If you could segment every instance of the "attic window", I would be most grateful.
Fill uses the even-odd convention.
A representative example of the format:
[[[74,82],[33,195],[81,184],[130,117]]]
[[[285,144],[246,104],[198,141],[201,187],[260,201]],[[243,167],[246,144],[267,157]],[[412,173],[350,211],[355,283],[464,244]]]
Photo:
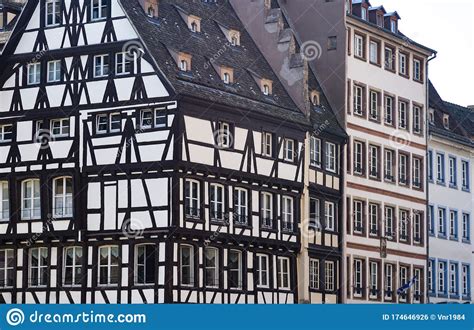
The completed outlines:
[[[233,70],[232,68],[224,67],[220,67],[220,74],[221,78],[225,85],[226,84],[232,84],[233,82]]]
[[[445,114],[443,116],[443,125],[445,129],[449,129],[449,115]]]
[[[396,33],[397,33],[398,29],[397,28],[397,22],[395,20],[391,20],[391,32]]]
[[[223,75],[223,81],[225,84],[229,84],[230,82],[230,74],[226,72]]]
[[[184,72],[190,71],[191,69],[191,61],[192,57],[191,55],[186,53],[180,52],[177,57],[177,62],[180,70]]]
[[[260,81],[260,85],[262,93],[267,96],[272,94],[272,81],[267,79],[261,79]]]
[[[155,8],[154,10],[153,6],[150,6],[148,9],[148,16],[153,17],[155,17]]]
[[[230,30],[229,35],[229,42],[234,46],[239,46],[240,44],[240,32],[235,30]]]
[[[185,60],[181,60],[180,65],[180,70],[182,71],[186,71],[188,70],[188,66],[186,61]]]
[[[377,23],[377,24],[379,27],[383,27],[383,15],[379,14],[378,13],[376,17]]]
[[[269,95],[270,91],[270,87],[268,85],[264,85],[263,87],[263,91],[264,95]]]
[[[363,7],[362,6],[361,17],[363,20],[367,20],[367,8]]]
[[[192,32],[198,32],[198,25],[194,20],[191,24],[190,28]]]
[[[140,3],[143,9],[147,15],[148,16],[152,18],[154,18],[158,17],[158,0],[139,0]]]
[[[429,114],[429,122],[430,124],[434,124],[434,110],[432,109],[430,109]]]
[[[351,1],[352,0],[346,0],[346,13],[349,14],[351,13],[352,6]]]
[[[320,105],[320,96],[319,92],[315,91],[312,91],[310,95],[310,100],[313,105],[316,106]]]

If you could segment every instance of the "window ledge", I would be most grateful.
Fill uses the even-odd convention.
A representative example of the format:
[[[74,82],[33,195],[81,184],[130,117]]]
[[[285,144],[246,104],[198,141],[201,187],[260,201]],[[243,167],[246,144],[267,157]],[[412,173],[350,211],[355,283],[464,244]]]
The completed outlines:
[[[462,239],[462,243],[468,244],[472,244],[471,243],[470,239]]]

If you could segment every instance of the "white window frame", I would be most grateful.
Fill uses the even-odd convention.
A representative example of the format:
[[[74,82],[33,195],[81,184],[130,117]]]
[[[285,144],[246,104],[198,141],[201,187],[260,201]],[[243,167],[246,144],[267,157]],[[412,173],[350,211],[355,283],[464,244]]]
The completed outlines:
[[[360,289],[362,292],[363,288],[363,261],[360,259],[354,259],[354,289]],[[359,293],[355,291],[354,291],[354,297],[361,297],[363,293]]]
[[[325,142],[326,147],[325,149],[326,153],[326,157],[325,166],[327,171],[334,173],[337,171],[337,158],[336,160],[337,149],[336,144],[329,142]]]
[[[469,162],[463,160],[461,163],[462,164],[461,168],[462,176],[462,187],[465,191],[466,190],[470,188],[469,181]]]
[[[399,101],[399,114],[398,127],[401,129],[407,130],[408,128],[408,103],[404,101]]]
[[[54,137],[69,137],[70,131],[70,119],[68,118],[63,118],[61,119],[55,119],[51,120],[51,132]],[[55,127],[56,124],[59,124],[59,127]],[[59,129],[59,132],[56,131]]]
[[[200,187],[201,183],[199,181],[192,179],[185,179],[185,215],[189,217],[193,217],[198,218],[200,217],[201,194]],[[186,188],[189,186],[189,189]]]
[[[422,241],[422,233],[421,229],[422,221],[422,213],[419,211],[414,211],[413,218],[413,242],[416,244],[420,244]]]
[[[387,262],[384,266],[385,276],[384,286],[385,290],[384,296],[386,300],[392,300],[393,298],[393,292],[392,294],[393,288],[393,265],[388,263]],[[390,295],[387,294],[390,293]]]
[[[233,285],[231,281],[229,280],[229,286],[229,288],[234,289],[242,289],[242,252],[238,250],[230,250],[229,253],[235,253],[237,256],[237,268],[233,268],[229,266],[229,279],[230,279],[231,278],[230,274],[233,272],[237,272],[237,285]],[[230,254],[229,256],[229,261],[230,259]]]
[[[385,153],[385,171],[384,180],[387,180],[391,182],[395,181],[394,173],[393,168],[394,154],[396,153],[392,150],[390,150],[386,149],[384,153]]]
[[[421,188],[422,184],[421,179],[421,159],[417,158],[418,157],[413,157],[413,187],[417,188]]]
[[[421,134],[422,132],[422,122],[421,117],[422,119],[422,114],[421,107],[420,107],[416,105],[414,106],[413,107],[413,132],[416,134]]]
[[[377,236],[379,232],[379,225],[378,221],[379,217],[379,205],[374,203],[369,203],[369,236]]]
[[[264,254],[258,254],[256,255],[257,259],[257,281],[256,286],[260,288],[269,288],[269,282],[270,278],[269,269],[269,256]],[[262,266],[263,264],[265,267],[264,269]]]
[[[0,143],[9,142],[13,141],[12,140],[13,132],[13,125],[9,124],[5,124],[7,125],[0,125]],[[7,132],[7,128],[9,128],[9,132]],[[6,136],[10,136],[11,137],[6,137]]]
[[[462,279],[461,277],[462,285],[462,296],[467,297],[470,291],[468,287],[469,281],[469,266],[464,264],[462,266]]]
[[[262,156],[271,157],[272,157],[273,153],[273,134],[268,132],[262,132]]]
[[[363,143],[358,141],[354,141],[354,174],[362,175],[363,173],[363,163],[364,165],[363,158],[363,152],[364,148],[363,147]]]
[[[310,145],[310,153],[311,165],[320,168],[321,166],[321,140],[313,136],[311,136]]]
[[[54,179],[53,180],[53,212],[54,216],[62,218],[67,217],[71,217],[73,214],[73,192],[67,194],[67,189],[68,181],[70,182],[72,191],[73,191],[73,181],[72,177],[59,177]],[[62,181],[62,185],[63,193],[59,194],[56,190],[56,182]],[[61,212],[58,211],[57,201],[59,198],[62,202]]]
[[[140,112],[140,128],[145,130],[153,128],[153,121],[154,123],[153,114],[153,110],[151,109],[145,109]]]
[[[107,54],[100,54],[102,55],[98,55],[94,56],[94,64],[93,77],[96,78],[100,78],[107,77],[109,73],[110,59],[109,55]],[[100,1],[102,0],[97,0]]]
[[[99,255],[98,262],[98,286],[110,286],[117,285],[119,278],[121,269],[120,268],[120,262],[117,260],[117,264],[113,264],[112,256],[113,254],[112,252],[115,248],[117,252],[117,259],[121,259],[120,258],[120,247],[116,245],[109,245],[105,246],[100,246],[98,250],[98,257]],[[101,251],[105,249],[107,253],[107,263],[102,265],[101,260]],[[101,283],[101,269],[106,269],[107,277],[107,283]],[[117,267],[118,271],[117,272],[117,278],[111,278],[113,267]]]
[[[354,210],[353,209],[354,223],[353,221],[354,226],[353,230],[355,234],[356,233],[361,234],[364,230],[363,226],[364,208],[364,204],[363,202],[358,200],[354,200],[353,204]]]
[[[262,227],[270,229],[273,228],[273,196],[271,193],[267,192],[263,192],[261,195],[262,207],[261,205],[262,219]]]
[[[48,71],[47,82],[59,82],[61,79],[61,61],[59,60],[53,60],[55,61],[51,61],[47,62]]]
[[[467,213],[462,213],[462,239],[464,240],[468,240],[470,237],[469,233],[470,225],[470,215]]]
[[[146,275],[148,266],[147,262],[148,258],[147,254],[147,247],[155,248],[154,244],[144,243],[146,244],[139,244],[135,246],[134,253],[135,258],[134,267],[135,276],[134,283],[137,285],[150,285],[155,283],[154,279],[151,281],[147,281]],[[140,249],[144,249],[144,259],[145,259],[144,263],[139,263],[139,255]],[[139,273],[143,270],[142,282],[138,279],[140,279]],[[152,254],[152,258],[155,258],[156,249]],[[152,261],[155,264],[156,259]],[[153,272],[156,272],[156,269],[153,269]]]
[[[439,261],[441,262],[438,262],[438,267],[437,271],[438,275],[438,291],[442,293],[448,292],[445,290],[446,284],[445,279],[446,269],[445,270],[446,264],[447,263]]]
[[[278,257],[277,260],[277,270],[278,288],[281,289],[289,290],[291,285],[290,273],[290,259],[286,257]]]
[[[215,288],[219,288],[219,249],[212,247],[206,247],[204,250],[204,269],[205,273],[204,280],[205,287]],[[209,259],[207,257],[210,252],[209,256],[214,259],[214,264],[209,265],[208,263]],[[215,278],[209,278],[208,275],[211,275]]]
[[[36,247],[29,250],[29,276],[30,274],[29,283],[29,287],[46,287],[48,284],[50,273],[49,275],[48,269],[49,265],[43,263],[43,253],[44,251],[47,259],[49,253],[48,248],[44,247]],[[33,252],[37,250],[38,258],[38,265],[33,266],[32,262],[33,258]],[[37,271],[37,276],[34,280],[35,282],[33,283],[33,278],[32,274],[34,269],[38,270]]]
[[[413,70],[414,80],[421,81],[422,81],[421,61],[417,59],[414,59],[413,62]]]
[[[0,278],[0,287],[3,288],[11,288],[15,282],[16,271],[14,273],[15,253],[13,249],[1,249],[0,251],[0,255],[2,255],[4,264],[3,263],[3,267],[0,268],[3,273],[3,278]],[[9,279],[11,276],[11,286],[9,283]],[[10,263],[11,260],[11,265]]]
[[[131,67],[131,62],[130,58],[131,54],[126,52],[120,52],[115,54],[115,74],[118,75],[125,75],[130,73],[132,72],[127,71],[127,66]]]
[[[378,43],[374,41],[370,41],[370,62],[376,64],[380,63],[379,62],[379,43]]]
[[[335,290],[335,262],[333,261],[327,261],[326,259],[325,264],[325,290],[331,292]]]
[[[286,161],[293,162],[295,157],[295,141],[292,139],[285,138],[284,141],[284,160]]]
[[[393,125],[394,121],[394,115],[393,110],[394,98],[390,96],[385,96],[385,124],[389,125]]]
[[[219,123],[218,121],[218,129],[217,144],[219,148],[230,148],[231,146],[231,128],[229,123],[220,121]]]
[[[45,13],[45,26],[49,27],[52,26],[59,25],[61,22],[61,1],[59,0],[46,0]],[[48,23],[49,19],[48,21],[49,16],[51,16],[51,23]],[[59,13],[57,11],[59,10]]]
[[[370,280],[369,285],[369,295],[371,299],[377,298],[377,294],[378,288],[379,290],[378,279],[378,263],[373,261],[372,260],[369,264],[370,272],[370,277],[369,275]],[[374,295],[373,292],[373,291],[377,292]]]
[[[391,240],[393,239],[396,234],[394,231],[394,214],[395,210],[393,207],[389,206],[385,206],[384,211],[384,223],[385,229],[384,227],[385,234],[384,236]]]
[[[27,65],[27,74],[28,78],[27,81],[27,85],[36,85],[40,83],[41,81],[41,63],[39,62],[34,62],[36,63],[31,63]]]
[[[379,116],[378,111],[378,103],[379,93],[375,91],[372,90],[369,92],[370,96],[370,100],[369,105],[370,103],[370,108],[369,115],[370,113],[370,118],[374,120],[378,120]]]
[[[361,36],[357,34],[355,34],[354,39],[354,52],[355,56],[362,58],[364,57],[364,37]]]
[[[282,198],[282,229],[286,231],[293,231],[294,229],[294,197],[284,196]]]
[[[357,115],[362,116],[363,114],[363,91],[364,91],[363,87],[356,85],[354,87],[354,105],[353,103],[354,110],[354,114]]]
[[[321,203],[320,199],[311,197],[310,200],[310,226],[315,229],[317,230],[321,230],[321,221],[320,217],[321,217],[320,213],[321,209]],[[312,213],[311,212],[311,206],[314,202],[314,209],[315,213]],[[311,216],[314,214],[314,218]]]
[[[401,287],[408,283],[408,268],[405,266],[400,266],[399,272],[400,286]],[[399,297],[399,301],[404,302],[407,300],[407,297],[402,295]]]
[[[404,186],[408,186],[409,185],[408,178],[407,174],[408,156],[404,154],[399,154],[399,174],[398,172],[399,178],[399,184]]]
[[[219,184],[211,183],[210,186],[210,193],[209,197],[210,203],[210,216],[211,220],[218,221],[223,221],[224,219],[225,208],[224,203],[225,195],[225,189],[223,185]]]
[[[317,290],[320,288],[319,277],[320,279],[320,268],[319,270],[320,265],[320,261],[317,259],[310,258],[309,263],[309,281],[310,289]]]
[[[236,219],[238,224],[247,225],[248,221],[248,190],[243,188],[237,187],[234,192],[234,219]]]
[[[408,231],[409,227],[408,220],[410,215],[408,210],[403,209],[399,209],[399,240],[402,242],[407,242],[409,238],[409,234]]]
[[[395,69],[394,64],[394,51],[393,49],[389,47],[385,47],[384,53],[385,55],[385,69],[392,71]]]
[[[369,145],[369,157],[370,161],[369,172],[369,177],[374,178],[378,178],[379,174],[379,152],[380,148],[378,147],[373,145]]]
[[[335,229],[336,208],[334,202],[325,201],[325,229],[329,231],[334,231]]]
[[[457,285],[458,273],[458,269],[457,264],[453,263],[450,262],[450,266],[449,270],[450,278],[449,289],[450,287],[449,294],[452,295],[456,295],[458,292],[459,291]]]
[[[10,200],[9,195],[10,191],[9,186],[9,182],[5,180],[4,181],[0,181],[0,221],[9,221],[10,215]]]
[[[194,270],[194,247],[190,245],[181,245],[180,248],[180,261],[179,265],[180,277],[180,285],[186,287],[193,287],[195,282],[194,275],[195,271]],[[183,264],[183,252],[185,249],[189,249],[189,264]],[[183,269],[186,269],[184,268],[189,268],[189,281],[183,281]]]
[[[107,13],[108,9],[108,1],[110,0],[91,0],[91,19],[94,20],[100,20],[106,18]],[[94,10],[97,10],[97,16],[94,16]],[[96,1],[97,4],[93,3]]]
[[[80,286],[83,274],[82,267],[82,263],[84,255],[83,254],[83,248],[79,246],[70,246],[64,248],[63,265],[63,286],[71,287],[75,287]],[[71,283],[66,283],[66,273],[68,269],[71,269],[72,275],[71,279]],[[72,250],[72,264],[70,265],[67,263],[68,251]],[[80,269],[81,278],[77,282],[76,271],[78,269]],[[76,258],[78,250],[80,253],[80,261],[78,264]]]
[[[406,67],[407,62],[407,58],[406,54],[402,53],[399,53],[399,70],[400,74],[405,75],[406,77],[407,73],[407,65]]]
[[[41,219],[41,202],[40,183],[40,179],[29,179],[22,181],[22,216],[21,218],[25,220],[37,219]],[[27,189],[29,184],[31,191],[31,196],[25,196]],[[25,206],[26,201],[31,203],[31,207],[27,208]],[[34,208],[35,202],[40,206]]]

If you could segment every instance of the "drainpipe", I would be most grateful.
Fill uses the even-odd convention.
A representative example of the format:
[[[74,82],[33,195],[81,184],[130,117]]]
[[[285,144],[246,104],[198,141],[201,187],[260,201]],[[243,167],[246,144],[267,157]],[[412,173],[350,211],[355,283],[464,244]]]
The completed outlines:
[[[426,65],[425,71],[426,91],[426,106],[425,113],[426,111],[425,119],[426,135],[425,139],[427,148],[425,152],[425,159],[428,160],[428,156],[429,136],[430,135],[429,128],[428,112],[429,110],[429,83],[428,74],[429,62],[437,58],[437,54],[435,51],[432,56],[427,60]],[[430,256],[429,253],[429,242],[430,240],[428,218],[425,226],[426,244],[426,252],[427,250],[426,266],[425,279],[428,279],[427,272],[428,274]],[[428,174],[429,168],[426,160],[425,162],[426,170],[425,176],[426,188],[426,201],[427,199],[425,215],[429,215],[429,189]],[[430,298],[429,294],[428,281],[425,282],[425,288],[426,302],[430,304]],[[433,268],[431,272],[434,272]]]

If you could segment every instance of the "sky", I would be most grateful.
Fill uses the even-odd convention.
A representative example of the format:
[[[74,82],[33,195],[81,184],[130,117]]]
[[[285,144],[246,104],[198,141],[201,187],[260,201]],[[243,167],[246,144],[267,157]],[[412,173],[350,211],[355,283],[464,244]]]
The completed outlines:
[[[399,24],[399,30],[413,40],[437,51],[437,58],[430,62],[429,71],[429,76],[442,98],[446,101],[458,104],[463,106],[474,105],[474,0],[370,0],[372,6],[383,5],[387,12],[397,11],[401,17]]]

